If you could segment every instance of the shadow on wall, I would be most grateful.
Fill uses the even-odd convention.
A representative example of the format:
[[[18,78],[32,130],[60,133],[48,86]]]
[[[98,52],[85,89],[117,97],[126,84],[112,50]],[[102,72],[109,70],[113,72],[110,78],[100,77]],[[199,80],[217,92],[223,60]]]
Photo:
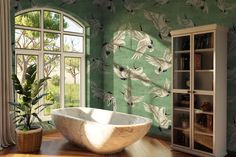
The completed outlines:
[[[233,28],[231,28],[228,34],[228,63],[227,90],[227,123],[228,121],[227,128],[228,132],[227,130],[228,135],[227,136],[228,150],[232,151],[236,151],[236,105],[235,107],[236,101],[236,94],[235,96],[236,90],[235,86],[236,84],[236,65],[235,61],[236,57],[236,29],[234,24]]]

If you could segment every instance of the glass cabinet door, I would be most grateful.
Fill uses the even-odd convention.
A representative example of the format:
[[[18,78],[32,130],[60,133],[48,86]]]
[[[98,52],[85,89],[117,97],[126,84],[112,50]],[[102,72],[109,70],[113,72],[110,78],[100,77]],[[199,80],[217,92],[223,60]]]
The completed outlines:
[[[214,33],[210,32],[210,33],[199,34],[195,34],[194,37],[194,56],[193,60],[194,64],[194,90],[200,90],[209,91],[213,91],[213,85],[214,61]]]
[[[193,124],[194,122],[193,131],[193,149],[194,149],[206,152],[213,153],[213,107],[214,109],[213,102],[213,95],[211,95],[214,90],[213,82],[214,80],[214,32],[207,32],[209,33],[194,34],[194,54],[193,58],[194,80],[193,101],[194,105],[193,116]]]
[[[194,94],[194,127],[193,131],[194,143],[194,149],[195,149],[206,152],[212,153],[213,151],[213,95],[208,95]]]
[[[173,75],[174,81],[173,79],[174,84],[173,85],[173,89],[184,89],[189,90],[190,88],[190,36],[188,35],[189,36],[174,37],[173,40],[174,45],[173,46],[173,54],[175,59],[173,61]]]
[[[190,71],[191,67],[190,60],[191,57],[190,52],[190,35],[185,35],[187,36],[174,37],[173,40],[173,53],[174,57],[173,64],[173,90],[174,88],[173,97],[174,104],[173,111],[174,109],[173,120],[173,142],[174,144],[190,148],[190,139],[191,135],[190,130],[190,91]]]
[[[190,129],[190,94],[178,93],[173,93],[173,101],[174,105],[173,108],[174,112],[173,119],[173,143],[179,145],[187,147],[190,147],[190,136],[191,138]]]

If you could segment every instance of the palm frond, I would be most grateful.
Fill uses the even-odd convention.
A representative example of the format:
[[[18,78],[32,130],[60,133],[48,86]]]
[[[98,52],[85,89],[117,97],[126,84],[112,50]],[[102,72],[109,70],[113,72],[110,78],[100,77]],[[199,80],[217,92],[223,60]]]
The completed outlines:
[[[46,104],[42,104],[36,107],[35,110],[39,109],[41,107],[47,107],[52,105],[54,103],[44,103]]]
[[[43,122],[42,121],[39,117],[37,113],[32,113],[33,116],[37,119],[38,119],[39,122]]]
[[[33,64],[29,66],[26,70],[25,79],[27,84],[32,85],[35,80],[37,71],[37,65],[35,64]]]
[[[48,79],[52,79],[49,77],[45,77],[41,79],[33,84],[32,93],[31,92],[32,97],[34,97],[39,94],[39,90],[40,92],[46,80],[47,81]]]
[[[23,94],[24,93],[23,88],[16,74],[13,74],[12,76],[13,84],[15,91],[19,94]]]
[[[24,111],[25,109],[22,105],[22,104],[15,102],[9,102],[9,104],[15,107],[21,111]]]
[[[35,97],[34,99],[33,97],[31,104],[32,102],[32,106],[33,105],[37,104],[38,101],[45,96],[49,95],[47,94],[49,93],[44,93],[40,95]]]

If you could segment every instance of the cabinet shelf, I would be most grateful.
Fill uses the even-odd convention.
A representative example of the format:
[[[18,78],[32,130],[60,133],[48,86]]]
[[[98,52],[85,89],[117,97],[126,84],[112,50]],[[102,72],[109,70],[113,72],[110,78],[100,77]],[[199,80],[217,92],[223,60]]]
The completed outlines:
[[[208,69],[210,70],[195,70],[195,72],[214,72],[214,70],[212,69]]]
[[[202,95],[214,95],[214,91],[212,90],[193,90],[195,91],[194,94],[196,94],[199,95],[197,94]]]
[[[208,133],[200,131],[194,131],[194,134],[202,135],[209,136],[213,136],[213,133]]]
[[[213,151],[212,152],[213,148],[213,136],[200,133],[200,134],[195,132],[194,139],[194,144],[194,148],[201,151],[203,151],[205,150],[201,147],[199,147],[195,146],[195,143],[197,146],[197,142],[198,143],[209,149],[211,149],[206,152],[212,153]]]
[[[189,128],[185,128],[175,127],[173,129],[182,131],[186,132],[189,132]]]
[[[175,93],[188,94],[190,93],[188,93],[189,89],[181,89],[173,88],[172,92]]]
[[[177,50],[173,52],[176,54],[181,54],[190,53],[190,50]]]
[[[187,73],[191,71],[189,70],[174,70],[174,72],[179,73],[184,72],[182,73]]]
[[[194,125],[195,129],[194,127],[195,131],[195,133],[204,135],[213,136],[213,130],[211,128],[205,127],[199,124],[195,123]]]
[[[199,109],[194,109],[195,112],[193,113],[198,114],[202,114],[213,115],[213,112],[209,112],[203,111]]]
[[[215,50],[212,48],[206,48],[202,49],[196,49],[193,51],[200,53],[209,52],[213,52]]]
[[[188,107],[174,107],[174,109],[175,111],[188,112],[190,111]]]

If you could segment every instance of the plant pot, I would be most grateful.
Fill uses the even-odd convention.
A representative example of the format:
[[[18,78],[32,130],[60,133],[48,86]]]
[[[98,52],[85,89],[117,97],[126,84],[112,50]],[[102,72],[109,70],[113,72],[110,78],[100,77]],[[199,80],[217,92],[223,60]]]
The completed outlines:
[[[42,140],[42,127],[41,127],[31,130],[27,131],[23,131],[17,128],[16,129],[16,138],[17,150],[22,153],[28,153],[35,152],[39,151],[41,146]]]

